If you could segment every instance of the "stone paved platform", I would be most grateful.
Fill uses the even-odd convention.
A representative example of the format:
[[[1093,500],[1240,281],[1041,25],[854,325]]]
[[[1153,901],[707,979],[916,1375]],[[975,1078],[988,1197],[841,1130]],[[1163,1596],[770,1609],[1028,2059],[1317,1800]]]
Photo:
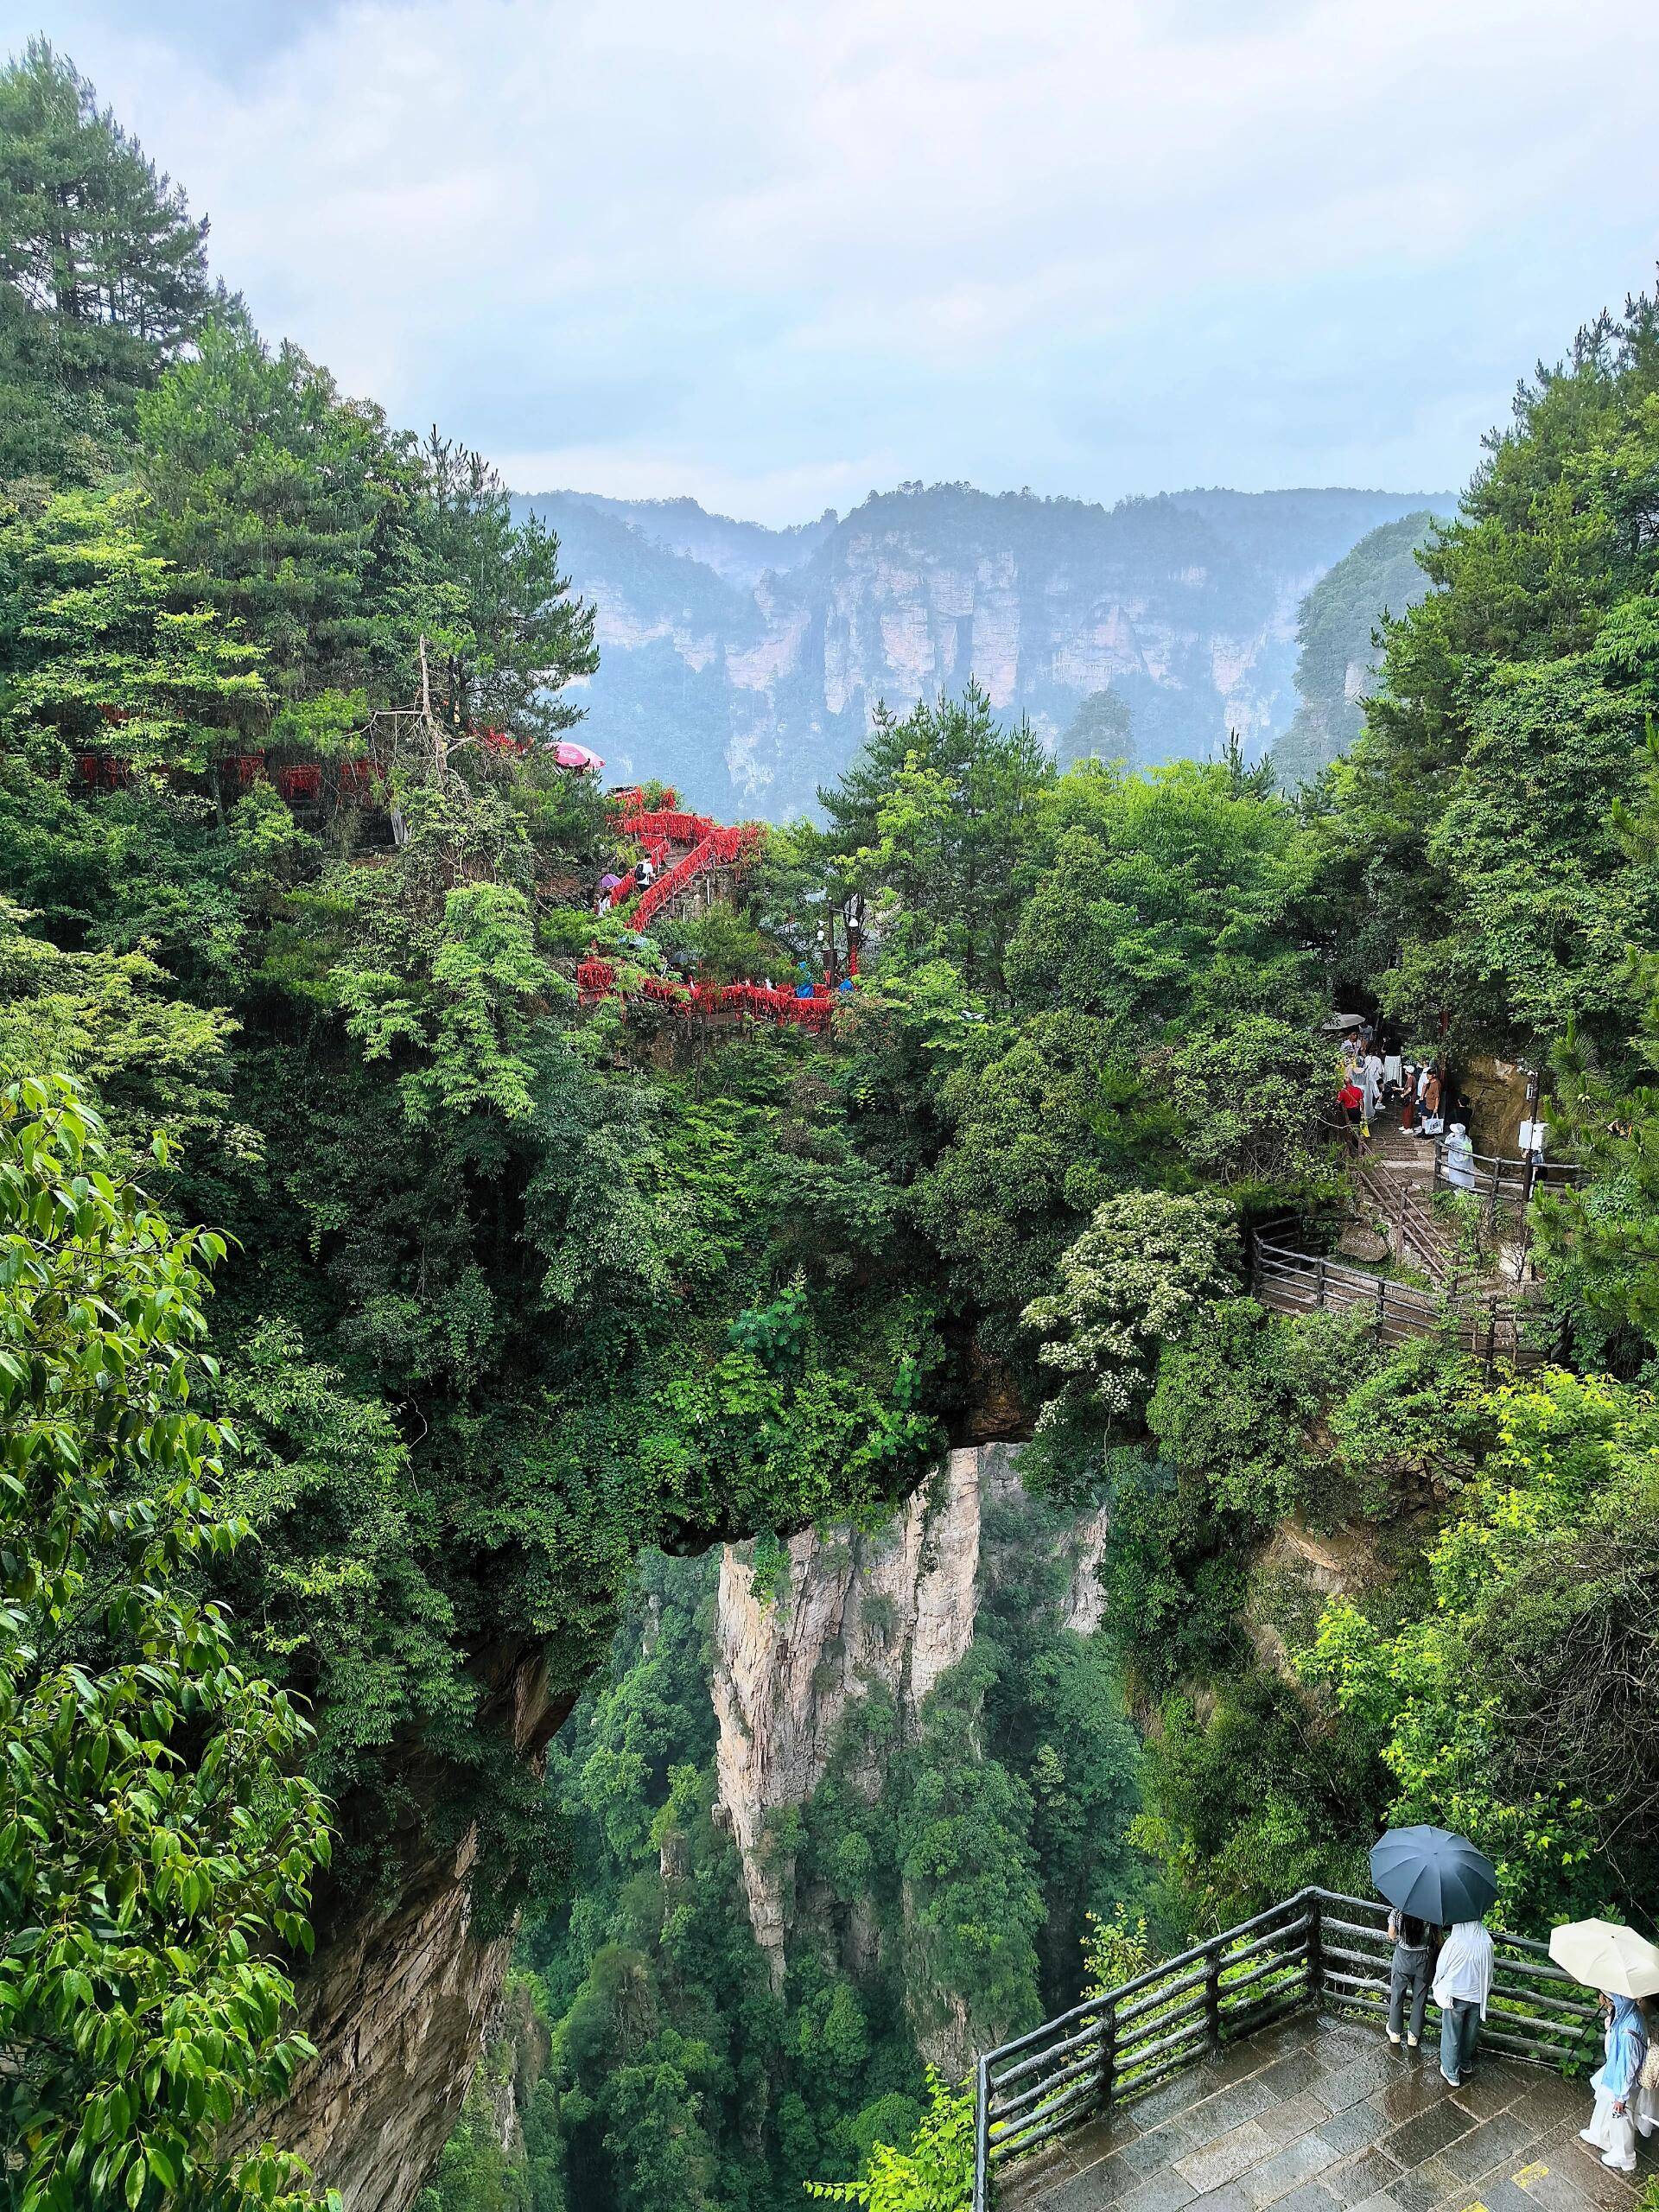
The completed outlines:
[[[1101,2120],[1078,2129],[1000,2174],[993,2201],[998,2212],[1326,2212],[1337,2206],[1359,2212],[1632,2212],[1644,2183],[1659,2172],[1659,2138],[1639,2146],[1636,2177],[1611,2173],[1577,2137],[1592,2102],[1587,2087],[1495,2056],[1482,2057],[1471,2079],[1454,2093],[1440,2076],[1435,2046],[1410,2053],[1362,2024],[1311,2016],[1251,2038]]]

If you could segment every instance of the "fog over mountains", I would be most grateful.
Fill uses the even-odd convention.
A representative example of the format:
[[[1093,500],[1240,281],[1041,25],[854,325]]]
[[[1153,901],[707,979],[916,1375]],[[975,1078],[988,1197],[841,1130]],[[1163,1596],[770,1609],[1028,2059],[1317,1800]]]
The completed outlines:
[[[899,710],[976,677],[1002,712],[1027,715],[1058,748],[1085,698],[1109,690],[1129,713],[1129,746],[1139,761],[1214,754],[1235,727],[1255,759],[1292,721],[1298,610],[1309,588],[1371,531],[1421,509],[1452,510],[1453,495],[1339,489],[1245,493],[1201,489],[1102,505],[950,485],[907,485],[784,531],[709,514],[690,499],[632,502],[561,490],[518,499],[557,531],[574,583],[597,607],[601,664],[586,689],[584,738],[606,757],[607,779],[659,775],[712,811],[778,818],[801,810],[857,750],[878,700]]]

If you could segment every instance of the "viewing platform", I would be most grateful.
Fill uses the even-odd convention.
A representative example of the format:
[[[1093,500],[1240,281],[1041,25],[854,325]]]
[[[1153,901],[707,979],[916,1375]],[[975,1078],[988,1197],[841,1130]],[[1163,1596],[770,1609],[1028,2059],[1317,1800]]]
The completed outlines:
[[[1594,2005],[1529,1940],[1499,1936],[1491,2010],[1473,2072],[1453,2091],[1438,2070],[1438,2019],[1432,2007],[1421,2050],[1389,2045],[1382,2031],[1387,1952],[1382,1910],[1373,1902],[1310,1890],[981,2060],[975,2212],[1632,2212],[1645,2183],[1659,2173],[1659,2139],[1639,2147],[1637,2175],[1614,2173],[1577,2137],[1592,2109],[1586,2075],[1600,2052]],[[1563,2079],[1566,2064],[1583,2067],[1584,2079]]]

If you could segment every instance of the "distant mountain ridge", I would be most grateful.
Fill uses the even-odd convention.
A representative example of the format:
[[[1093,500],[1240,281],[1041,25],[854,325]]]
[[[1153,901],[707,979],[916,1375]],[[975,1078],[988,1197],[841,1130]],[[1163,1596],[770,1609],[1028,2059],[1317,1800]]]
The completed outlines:
[[[1311,587],[1371,530],[1426,507],[1451,511],[1451,496],[1340,489],[1243,493],[1211,488],[1125,500],[1109,509],[1074,499],[981,493],[966,485],[907,486],[785,531],[709,514],[693,500],[626,501],[565,491],[517,499],[558,531],[565,569],[597,607],[601,667],[586,688],[584,738],[606,757],[611,777],[663,776],[712,811],[780,817],[805,809],[857,749],[879,699],[899,709],[977,677],[1002,712],[1023,714],[1057,744],[1084,698],[1109,690],[1128,708],[1139,759],[1213,754],[1236,727],[1253,757],[1265,752],[1291,721],[1300,603]]]

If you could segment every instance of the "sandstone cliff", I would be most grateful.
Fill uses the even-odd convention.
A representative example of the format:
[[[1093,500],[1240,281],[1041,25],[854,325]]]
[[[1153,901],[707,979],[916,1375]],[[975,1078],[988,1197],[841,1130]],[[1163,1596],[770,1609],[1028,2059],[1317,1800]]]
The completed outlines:
[[[797,1910],[793,1866],[768,1849],[767,1819],[784,1808],[804,1804],[822,1782],[842,1715],[878,1684],[912,1731],[931,1688],[969,1649],[981,1599],[998,1572],[998,1548],[985,1538],[988,1511],[1020,1501],[1014,1446],[995,1443],[957,1450],[879,1535],[805,1531],[788,1545],[788,1587],[771,1604],[756,1596],[752,1547],[727,1548],[720,1566],[712,1694],[718,1722],[718,1803],[739,1847],[752,1925],[779,1985]],[[327,1926],[302,1987],[302,2024],[320,2053],[298,2079],[276,2131],[341,2197],[346,2212],[409,2212],[455,2120],[499,2006],[512,1935],[480,1930],[467,1885],[477,1840],[466,1833],[450,1847],[407,1856],[391,1902]],[[490,1671],[489,1707],[523,1757],[536,1758],[564,1714],[551,1700],[533,1650],[501,1656]],[[1104,1515],[1082,1514],[1064,1532],[1063,1624],[1089,1632],[1101,1617],[1096,1568],[1104,1542]],[[874,1966],[878,1939],[874,1927],[856,1923],[844,1932],[849,1969]],[[953,2067],[964,2063],[944,2021],[918,2028],[929,2055]],[[497,2086],[501,2127],[510,2129],[519,2101]],[[884,1778],[874,1763],[855,1778],[873,1796]],[[251,2133],[271,2132],[277,2116],[264,2113]]]
[[[345,2212],[409,2212],[454,2125],[499,2002],[512,1944],[512,1930],[483,1933],[474,1917],[469,1878],[477,1848],[477,1835],[468,1829],[449,1847],[407,1851],[391,1900],[324,1923],[316,1954],[299,1983],[301,2026],[318,2049],[279,2112],[258,2112],[246,2133],[255,2140],[273,2134],[309,2164],[320,2184],[339,2190]],[[569,1707],[550,1700],[538,1651],[528,1647],[497,1656],[488,1668],[484,1725],[501,1725],[519,1757],[537,1759]]]
[[[740,1849],[752,1927],[780,1989],[797,1910],[795,1865],[768,1828],[780,1809],[805,1804],[823,1781],[848,1707],[878,1688],[890,1697],[904,1732],[913,1733],[929,1690],[970,1648],[982,1592],[997,1573],[998,1548],[985,1538],[988,1510],[1020,1499],[1014,1446],[995,1444],[958,1449],[879,1535],[805,1531],[789,1544],[787,1586],[771,1601],[756,1595],[751,1547],[728,1547],[721,1559],[712,1690],[718,1722],[718,1801]],[[1098,1624],[1102,1601],[1096,1573],[1106,1538],[1103,1511],[1079,1514],[1062,1536],[1067,1573],[1060,1624],[1087,1634]],[[928,2056],[951,2066],[963,2061],[944,2027],[924,2034]],[[882,1787],[882,1769],[869,1755],[850,1778],[872,1797]],[[855,1955],[869,1949],[872,1932],[855,1926],[847,1934]],[[855,1971],[870,1961],[856,1955],[842,1961]]]
[[[1074,501],[917,485],[870,498],[851,514],[789,533],[707,517],[690,501],[630,504],[553,493],[523,501],[559,531],[566,568],[597,609],[601,669],[584,690],[590,737],[615,775],[662,775],[717,812],[780,817],[804,807],[856,751],[878,700],[899,710],[977,678],[1001,711],[1027,715],[1052,741],[1061,736],[1082,698],[1110,690],[1130,709],[1139,758],[1211,757],[1236,728],[1253,754],[1267,748],[1291,721],[1299,608],[1305,593],[1367,532],[1422,502],[1376,492],[1187,493],[1103,509]]]

